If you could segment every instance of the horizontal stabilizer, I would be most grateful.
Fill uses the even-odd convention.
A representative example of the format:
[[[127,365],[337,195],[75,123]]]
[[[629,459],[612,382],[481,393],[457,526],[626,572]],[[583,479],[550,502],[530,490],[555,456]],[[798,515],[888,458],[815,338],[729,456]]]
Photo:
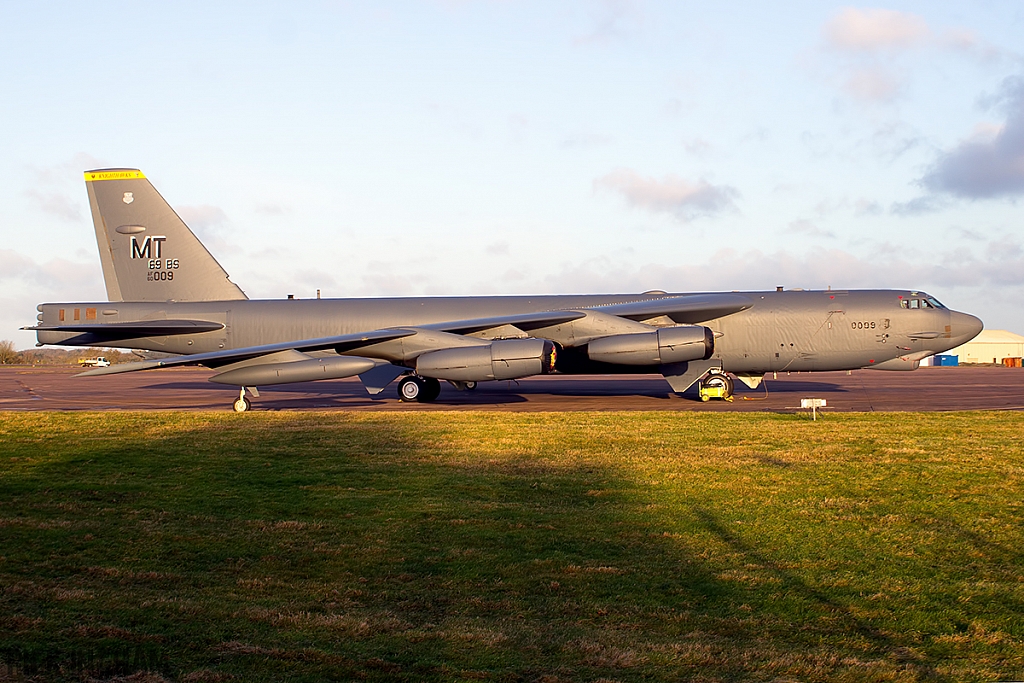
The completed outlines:
[[[71,332],[94,335],[97,339],[114,340],[202,333],[224,329],[224,324],[217,322],[197,320],[144,320],[142,321],[62,325],[40,325],[21,329],[37,331]]]

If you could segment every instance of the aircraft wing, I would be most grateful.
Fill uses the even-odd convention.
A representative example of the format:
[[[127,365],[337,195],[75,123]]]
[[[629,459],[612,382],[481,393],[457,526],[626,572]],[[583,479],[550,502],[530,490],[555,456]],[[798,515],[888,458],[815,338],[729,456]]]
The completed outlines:
[[[385,329],[377,331],[248,347],[205,353],[191,354],[173,358],[120,364],[92,370],[75,375],[81,377],[114,374],[160,368],[191,365],[202,365],[215,368],[285,351],[311,352],[332,349],[339,353],[375,344],[411,336],[417,334],[416,329]]]
[[[454,334],[469,334],[480,331],[510,325],[525,331],[529,331],[541,328],[558,325],[583,318],[587,315],[581,311],[558,310],[526,314],[521,314],[429,324],[418,326],[423,329],[437,330]]]
[[[747,295],[736,293],[710,293],[704,294],[670,296],[594,307],[589,309],[637,321],[648,319],[663,315],[668,316],[677,323],[694,324],[730,315],[751,308],[754,303]]]
[[[753,306],[753,301],[747,296],[737,293],[707,294],[673,296],[570,310],[558,310],[438,323],[418,326],[423,329],[429,329],[458,334],[470,334],[484,330],[509,325],[527,331],[556,326],[586,317],[586,311],[596,311],[636,321],[667,315],[678,323],[692,324],[718,318],[745,310]]]

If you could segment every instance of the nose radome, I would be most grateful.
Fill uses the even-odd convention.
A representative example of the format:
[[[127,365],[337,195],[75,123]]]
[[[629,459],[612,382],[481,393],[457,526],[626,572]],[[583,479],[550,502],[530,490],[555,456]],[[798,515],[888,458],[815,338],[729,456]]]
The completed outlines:
[[[982,330],[984,326],[982,321],[978,318],[972,315],[954,311],[950,311],[951,338],[958,345],[964,344],[978,335]]]

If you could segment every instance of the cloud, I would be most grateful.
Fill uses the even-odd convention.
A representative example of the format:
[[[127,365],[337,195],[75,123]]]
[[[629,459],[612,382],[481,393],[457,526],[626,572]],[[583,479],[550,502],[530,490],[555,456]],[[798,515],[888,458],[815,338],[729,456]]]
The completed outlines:
[[[770,290],[778,286],[812,288],[898,288],[1024,286],[1024,256],[1019,252],[994,256],[990,245],[985,256],[977,257],[969,250],[956,250],[934,255],[928,263],[907,260],[905,248],[895,248],[887,252],[862,257],[840,249],[816,248],[800,254],[783,251],[768,253],[757,250],[722,249],[711,255],[701,264],[674,266],[647,264],[637,267],[619,263],[608,257],[600,257],[577,264],[567,264],[562,271],[545,279],[546,290],[565,292],[639,292],[657,288],[672,292],[748,290]]]
[[[268,216],[281,216],[290,214],[292,210],[291,207],[282,204],[268,203],[261,203],[254,206],[254,211],[258,214]]]
[[[503,256],[508,255],[510,251],[508,242],[500,241],[499,242],[495,242],[488,245],[485,250],[487,254],[494,256]]]
[[[933,35],[925,19],[917,15],[893,10],[875,9],[862,9],[847,7],[841,10],[826,23],[823,29],[826,45],[834,50],[857,51],[869,51],[881,49],[903,49],[919,45],[929,40]]]
[[[362,286],[355,291],[358,296],[409,296],[411,292],[422,292],[429,289],[437,284],[434,273],[424,273],[416,269],[419,264],[403,268],[401,264],[390,261],[371,261],[366,264],[365,272],[362,277]]]
[[[66,292],[68,296],[75,296],[74,292],[90,285],[102,284],[101,272],[98,263],[83,263],[60,258],[51,259],[45,262],[38,262],[11,249],[0,249],[0,283],[9,286],[19,283],[29,285],[33,288],[41,287],[46,294],[57,292]]]
[[[82,219],[81,202],[73,199],[64,193],[53,191],[42,191],[35,189],[25,190],[24,195],[34,200],[38,208],[44,212],[74,223]]]
[[[82,171],[103,166],[99,160],[83,152],[78,152],[68,161],[50,166],[29,168],[32,178],[31,187],[23,191],[23,195],[31,199],[36,206],[43,212],[71,222],[77,222],[83,220],[85,203],[82,189]]]
[[[0,303],[0,338],[13,339],[19,347],[24,348],[35,342],[34,333],[18,331],[20,327],[35,324],[36,304],[49,301],[101,301],[106,299],[100,266],[97,259],[82,262],[59,258],[37,261],[12,249],[0,249],[0,291],[4,292]]]
[[[84,152],[78,152],[69,160],[62,163],[44,167],[35,167],[31,168],[37,184],[45,184],[49,185],[63,183],[70,181],[79,183],[83,182],[83,172],[87,170],[106,167],[110,165]]]
[[[757,142],[765,142],[771,138],[771,133],[765,126],[759,126],[745,134],[740,138],[742,142],[746,142],[750,141]]]
[[[1000,97],[996,100],[1008,114],[1003,126],[982,128],[953,148],[941,154],[920,180],[920,184],[931,192],[969,199],[982,199],[1024,196],[1024,78],[1015,77],[1005,80]]]
[[[242,252],[241,247],[227,238],[232,233],[229,216],[219,207],[212,205],[184,205],[176,208],[179,216],[204,244],[207,249],[216,256],[227,254],[237,254]]]
[[[830,231],[823,230],[810,221],[802,219],[791,222],[783,232],[787,234],[800,234],[815,237],[835,238],[836,234]]]
[[[614,139],[611,136],[597,133],[580,133],[567,136],[561,141],[560,146],[565,149],[583,149],[592,148],[608,144]]]
[[[854,201],[854,215],[858,217],[877,215],[882,213],[882,207],[878,202],[871,200],[861,198]]]
[[[16,278],[21,278],[27,273],[36,267],[33,261],[13,250],[9,249],[0,249],[0,281],[9,280]]]
[[[936,41],[941,48],[968,55],[982,62],[992,62],[1007,59],[1016,59],[1015,55],[984,41],[972,30],[964,28],[953,28],[946,31]]]
[[[897,120],[876,124],[873,133],[863,144],[868,144],[891,161],[920,146],[926,142],[925,138],[909,123]]]
[[[883,211],[881,206],[877,201],[861,198],[854,200],[844,197],[838,200],[830,199],[823,199],[813,206],[814,215],[820,220],[839,212],[847,213],[851,211],[855,217],[861,217],[881,214]],[[831,232],[829,236],[835,236]]]
[[[844,57],[845,64],[840,67],[842,91],[854,98],[866,102],[883,103],[895,100],[906,91],[909,79],[894,67],[895,57],[914,50],[930,50],[965,56],[987,63],[1014,58],[1013,54],[984,42],[973,30],[962,27],[950,27],[937,31],[921,15],[885,9],[845,7],[832,16],[822,27],[823,46],[826,52]]]
[[[702,157],[709,153],[713,148],[712,144],[701,138],[693,138],[695,139],[682,141],[683,146],[686,152],[695,156]]]
[[[878,67],[863,67],[854,69],[848,76],[843,85],[843,90],[849,95],[857,99],[865,101],[884,102],[892,101],[905,91],[906,85],[905,80],[896,76],[885,69]]]
[[[1005,235],[989,242],[986,249],[986,256],[989,260],[996,261],[1014,260],[1019,262],[1022,254],[1022,249],[1020,241],[1017,237],[1009,235]]]
[[[946,203],[935,197],[927,196],[922,196],[903,202],[894,202],[890,207],[890,213],[895,215],[907,217],[936,212],[944,207]]]
[[[178,207],[177,212],[184,222],[192,228],[197,228],[200,230],[206,230],[224,225],[228,222],[228,218],[225,212],[219,207],[211,205],[197,205],[195,206],[187,205]]]
[[[739,196],[738,191],[728,186],[714,186],[703,180],[693,182],[668,174],[662,180],[641,176],[631,169],[621,168],[594,181],[594,189],[605,189],[620,193],[631,206],[657,212],[670,213],[683,222],[702,216],[707,216],[736,208],[733,199]]]
[[[231,279],[241,284],[249,296],[255,298],[281,298],[290,293],[301,299],[315,298],[317,289],[321,290],[322,298],[342,295],[336,276],[328,271],[306,262],[305,255],[286,246],[253,250],[245,254],[244,265],[239,275]]]
[[[642,22],[642,14],[639,4],[636,0],[603,0],[597,4],[598,8],[594,21],[594,27],[590,32],[573,40],[574,45],[585,45],[604,44],[611,41],[625,38],[632,29]]]
[[[982,233],[975,229],[963,228],[955,225],[948,230],[958,237],[969,240],[979,242],[984,240]]]

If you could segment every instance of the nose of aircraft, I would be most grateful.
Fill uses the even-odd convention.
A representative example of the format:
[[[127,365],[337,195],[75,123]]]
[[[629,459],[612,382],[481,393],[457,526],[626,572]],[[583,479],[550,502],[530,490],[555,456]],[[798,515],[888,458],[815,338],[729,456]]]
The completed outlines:
[[[958,346],[969,341],[979,334],[983,328],[983,322],[978,318],[972,315],[955,311],[950,311],[950,331],[951,340]]]

